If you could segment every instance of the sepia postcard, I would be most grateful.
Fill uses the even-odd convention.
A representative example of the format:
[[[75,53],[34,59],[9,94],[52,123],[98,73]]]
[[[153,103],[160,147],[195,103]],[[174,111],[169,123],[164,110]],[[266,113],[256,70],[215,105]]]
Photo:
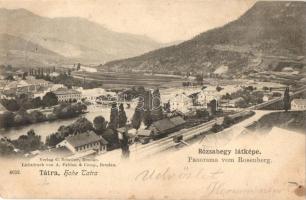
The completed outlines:
[[[306,137],[306,1],[217,0],[0,0],[0,199],[72,199],[147,200],[305,200]]]

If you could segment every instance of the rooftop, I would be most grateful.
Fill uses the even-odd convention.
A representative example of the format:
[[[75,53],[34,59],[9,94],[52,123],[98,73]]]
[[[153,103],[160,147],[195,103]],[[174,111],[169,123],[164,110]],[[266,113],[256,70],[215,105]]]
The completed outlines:
[[[243,97],[240,97],[230,100],[231,103],[236,103],[237,102],[244,101],[244,98]]]
[[[0,102],[0,113],[7,111],[7,110]]]
[[[5,88],[13,88],[29,86],[34,85],[49,84],[49,82],[42,79],[25,79],[27,80],[22,80],[12,81],[5,83]]]
[[[140,136],[150,136],[151,134],[151,130],[145,129],[141,130],[138,132],[139,137]]]
[[[291,103],[295,103],[294,104],[306,106],[306,99],[293,99]]]
[[[99,136],[95,133],[92,131],[88,131],[90,132],[87,132],[79,134],[73,136],[69,136],[64,139],[74,147],[77,147],[92,143],[97,142],[101,142],[103,144],[107,144],[108,142],[103,138]]]
[[[176,117],[170,118],[166,118],[155,122],[152,124],[154,127],[160,131],[164,131],[168,130],[172,128],[174,128],[185,123],[184,119],[182,117],[178,116]]]
[[[163,131],[168,130],[175,127],[175,125],[174,124],[170,122],[169,118],[165,118],[165,119],[160,120],[153,123],[152,125],[157,129],[159,130],[157,131]]]
[[[175,126],[179,126],[180,125],[185,124],[185,120],[181,117],[179,116],[175,116],[177,117],[170,118],[170,120]]]
[[[58,90],[54,91],[54,94],[59,95],[76,94],[82,94],[80,92],[72,89],[60,88]]]
[[[40,155],[41,156],[46,156],[55,157],[61,155],[59,156],[65,157],[70,156],[72,155],[71,151],[64,146],[61,146],[61,147],[49,149],[41,152]]]

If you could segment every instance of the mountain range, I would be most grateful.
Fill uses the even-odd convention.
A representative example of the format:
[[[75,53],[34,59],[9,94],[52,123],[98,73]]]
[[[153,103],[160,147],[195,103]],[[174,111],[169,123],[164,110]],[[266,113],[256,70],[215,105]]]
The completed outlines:
[[[112,61],[105,64],[101,69],[108,70],[121,70],[125,71],[134,70],[151,70],[155,72],[185,72],[189,71],[194,72],[213,73],[224,69],[234,74],[245,72],[252,70],[266,70],[271,66],[265,62],[267,57],[280,58],[300,58],[306,55],[306,2],[266,1],[259,1],[253,5],[250,9],[236,20],[225,25],[202,33],[187,41],[174,45],[149,52],[139,56],[126,59]]]
[[[103,63],[112,60],[126,58],[142,54],[149,51],[162,47],[163,45],[145,36],[114,32],[99,24],[95,23],[83,18],[73,17],[48,18],[39,16],[25,9],[11,9],[0,8],[0,64],[27,65],[47,65],[59,63],[83,62],[88,64],[93,63]]]

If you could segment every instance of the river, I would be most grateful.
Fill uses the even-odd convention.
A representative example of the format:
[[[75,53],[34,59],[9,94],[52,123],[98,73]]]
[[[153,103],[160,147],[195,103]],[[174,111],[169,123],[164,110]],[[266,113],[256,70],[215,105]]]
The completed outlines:
[[[49,122],[45,122],[27,125],[25,126],[15,127],[4,130],[0,130],[1,134],[1,136],[6,137],[12,139],[17,139],[19,136],[27,134],[27,132],[31,129],[33,129],[37,135],[40,135],[43,142],[45,142],[46,136],[50,135],[52,133],[56,132],[60,126],[64,125],[68,125],[72,123],[78,119],[78,117],[74,118],[68,119],[61,119]],[[98,108],[94,108],[88,109],[89,111],[88,113],[81,115],[92,121],[97,116],[102,115],[108,122],[109,120],[111,107],[100,107]],[[128,108],[130,109],[125,108],[126,114],[128,118],[130,121],[134,112],[134,108]]]

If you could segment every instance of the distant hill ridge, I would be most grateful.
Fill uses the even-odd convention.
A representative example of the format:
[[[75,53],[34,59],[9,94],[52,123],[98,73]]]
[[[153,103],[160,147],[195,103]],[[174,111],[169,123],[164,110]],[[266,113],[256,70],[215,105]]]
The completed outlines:
[[[279,56],[290,56],[294,57],[306,55],[306,2],[268,1],[259,1],[238,19],[223,26],[200,34],[192,39],[169,47],[163,48],[132,58],[108,62],[102,67],[105,69],[128,70],[134,69],[143,70],[149,70],[161,72],[176,71],[182,72],[186,71],[205,72],[212,72],[220,66],[225,65],[229,67],[229,73],[237,74],[249,70],[260,68],[264,70],[266,66],[261,66],[262,60],[262,56],[268,55]]]
[[[103,26],[80,17],[71,17],[49,18],[39,16],[25,9],[19,9],[11,10],[0,7],[0,32],[2,40],[6,37],[11,37],[11,45],[15,37],[17,43],[22,40],[27,41],[33,44],[39,45],[43,51],[36,61],[38,63],[53,64],[66,57],[66,62],[103,63],[114,59],[125,58],[142,54],[151,50],[156,49],[163,45],[145,36],[114,32],[108,29]],[[19,58],[24,51],[24,47],[17,49],[11,49],[2,45],[0,47],[0,58],[4,58],[6,53],[11,53],[12,58]],[[46,49],[58,55],[58,59],[52,60],[45,59],[46,53]],[[25,63],[20,63],[20,59],[5,60],[1,59],[0,62],[12,62],[17,65],[21,65]],[[17,44],[12,46],[18,47]]]

